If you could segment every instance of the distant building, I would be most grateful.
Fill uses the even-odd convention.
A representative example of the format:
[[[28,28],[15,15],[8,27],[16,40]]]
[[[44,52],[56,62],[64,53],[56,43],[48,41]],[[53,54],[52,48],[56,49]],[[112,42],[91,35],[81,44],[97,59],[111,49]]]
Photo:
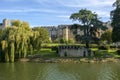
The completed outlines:
[[[42,28],[44,28],[48,30],[49,34],[51,40],[53,41],[57,39],[63,39],[63,38],[67,40],[68,41],[70,39],[75,37],[72,31],[71,29],[70,31],[70,25],[59,25],[57,26],[42,26]]]
[[[11,25],[10,24],[10,23],[8,19],[3,19],[3,21],[4,22],[0,23],[0,28],[4,29],[5,28]]]
[[[48,30],[50,38],[52,41],[56,40],[58,37],[58,27],[54,26],[42,26],[42,28],[44,28]]]
[[[62,39],[63,38],[67,40],[68,41],[70,39],[74,39],[75,36],[74,35],[71,29],[70,30],[71,25],[58,25],[58,35],[59,39]]]
[[[72,28],[73,26],[70,25],[58,25],[58,26],[42,26],[42,28],[44,28],[48,30],[50,38],[53,42],[54,40],[59,39],[60,40],[60,39],[66,39],[66,41],[70,40],[70,39],[75,39],[76,35],[79,35],[80,36],[84,35],[84,32],[83,29],[77,28],[76,29]],[[100,38],[103,32],[101,29],[97,29],[96,32],[94,33],[96,37]],[[76,32],[74,33],[74,32]],[[72,29],[71,28],[72,28]]]

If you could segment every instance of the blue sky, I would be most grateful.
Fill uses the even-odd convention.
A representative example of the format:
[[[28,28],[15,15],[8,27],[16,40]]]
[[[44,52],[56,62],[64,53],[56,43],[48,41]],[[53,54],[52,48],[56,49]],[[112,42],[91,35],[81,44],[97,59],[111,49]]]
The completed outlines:
[[[23,21],[28,21],[32,27],[35,26],[43,26],[48,25],[46,26],[53,25],[57,26],[55,25],[68,24],[72,24],[77,22],[71,22],[73,21],[69,19],[69,16],[73,13],[77,12],[81,9],[83,9],[85,8],[97,13],[100,18],[101,16],[101,20],[105,22],[109,20],[110,20],[110,11],[113,10],[112,4],[117,0],[0,0],[0,20],[2,23],[2,19],[6,18],[11,20],[14,19],[19,19]]]

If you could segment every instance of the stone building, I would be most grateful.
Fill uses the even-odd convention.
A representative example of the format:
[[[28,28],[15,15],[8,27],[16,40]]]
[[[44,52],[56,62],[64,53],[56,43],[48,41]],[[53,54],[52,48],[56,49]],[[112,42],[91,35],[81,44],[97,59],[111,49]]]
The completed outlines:
[[[58,49],[58,53],[60,56],[61,57],[82,57],[93,56],[95,54],[89,49],[84,47],[76,46],[70,45],[72,46],[68,45],[65,45],[67,46],[59,46]]]
[[[42,26],[42,28],[44,28],[48,30],[50,38],[53,42],[54,40],[59,39],[60,40],[60,39],[65,39],[67,42],[68,40],[73,39],[74,41],[76,35],[79,35],[81,36],[84,35],[84,32],[83,29],[75,28],[76,29],[72,28],[73,26],[70,25],[58,25],[58,26],[44,26],[44,27]],[[102,31],[101,29],[97,29],[97,31],[95,32],[96,37],[99,37],[100,39]],[[76,32],[74,33],[74,32]],[[72,29],[71,28],[72,28]]]
[[[5,28],[11,25],[10,24],[10,23],[8,19],[3,19],[3,21],[4,22],[0,23],[0,28],[4,29]]]
[[[57,26],[42,26],[42,28],[44,28],[48,30],[49,34],[51,40],[53,41],[57,39],[62,39],[63,38],[67,40],[67,41],[72,38],[73,40],[74,36],[73,33],[70,29],[70,25],[59,25]]]
[[[41,27],[47,29],[49,34],[50,39],[53,41],[57,39],[58,37],[58,28],[55,26],[48,26],[44,27]]]
[[[58,28],[58,35],[59,39],[63,39],[62,38],[66,39],[67,42],[69,39],[74,39],[75,35],[74,37],[73,31],[69,28],[72,26],[68,25],[59,25]]]

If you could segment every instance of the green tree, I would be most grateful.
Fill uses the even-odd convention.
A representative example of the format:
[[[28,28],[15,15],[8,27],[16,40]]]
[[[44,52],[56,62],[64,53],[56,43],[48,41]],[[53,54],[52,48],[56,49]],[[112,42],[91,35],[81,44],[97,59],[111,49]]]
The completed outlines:
[[[5,62],[9,62],[9,58],[8,49],[8,42],[4,40],[2,42],[1,40],[2,50],[2,54],[3,52]]]
[[[31,28],[30,30],[29,23],[20,21],[15,20],[17,21],[15,22],[20,22],[16,24],[18,25],[14,24],[10,27],[5,28],[3,31],[4,32],[0,34],[1,38],[0,41],[2,42],[1,44],[1,48],[3,49],[1,49],[4,54],[7,53],[6,51],[8,51],[8,52],[10,59],[11,62],[14,62],[14,59],[17,58],[25,58],[27,54],[27,50],[28,52],[31,47],[30,45],[31,45],[30,41],[30,37],[33,37],[33,32]],[[2,41],[3,41],[5,40],[8,45],[8,46],[4,52],[3,48],[4,49],[3,45],[4,46]],[[2,55],[5,56],[6,58],[6,55]],[[5,60],[6,62],[6,59]]]
[[[12,20],[11,23],[12,26],[20,27],[22,22],[19,20]]]
[[[119,38],[120,34],[120,1],[119,0],[115,0],[117,1],[112,5],[115,7],[117,7],[112,11],[111,12],[111,17],[112,23],[111,24],[113,28],[112,37],[113,42],[117,42],[120,41],[120,36]]]
[[[78,13],[74,13],[70,16],[70,19],[75,20],[75,21],[78,20],[83,25],[83,30],[84,30],[84,37],[83,37],[86,43],[86,47],[89,48],[89,42],[91,38],[91,36],[90,36],[90,29],[92,24],[94,26],[94,24],[93,24],[95,21],[98,22],[98,21],[95,20],[98,20],[97,14],[90,11],[90,10],[87,10],[87,9],[82,9]],[[94,21],[94,22],[93,22]]]
[[[75,43],[75,40],[71,38],[71,39],[68,40],[68,43],[73,44]]]
[[[28,22],[26,22],[18,20],[14,20],[13,22],[12,20],[12,26],[6,28],[2,30],[0,28],[0,54],[1,52],[0,57],[2,61],[10,62],[14,62],[15,59],[24,58],[29,54],[32,54],[35,48],[36,50],[40,49],[42,43],[45,43],[49,41],[49,37],[48,32],[46,29],[41,28],[37,28],[31,29]]]
[[[34,34],[34,38],[33,39],[35,40],[31,40],[36,43],[33,43],[33,47],[37,49],[40,49],[41,47],[42,42],[43,43],[47,43],[50,42],[49,37],[48,30],[44,29],[45,28],[43,28],[37,27],[33,28]]]
[[[67,43],[67,40],[65,38],[61,38],[60,41],[60,43]]]
[[[10,61],[13,62],[14,62],[15,56],[15,52],[14,54],[15,51],[14,42],[11,42],[10,47]]]
[[[112,41],[112,31],[110,30],[108,30],[101,35],[101,40],[106,41],[109,43],[113,42]]]

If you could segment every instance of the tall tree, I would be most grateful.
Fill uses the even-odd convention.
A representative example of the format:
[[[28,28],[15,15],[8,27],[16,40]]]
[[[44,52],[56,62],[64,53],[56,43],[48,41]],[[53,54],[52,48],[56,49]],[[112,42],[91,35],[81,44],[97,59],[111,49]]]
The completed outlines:
[[[4,58],[5,62],[9,62],[9,58],[8,49],[8,42],[4,40],[2,42],[1,40],[2,50],[3,55],[4,53]]]
[[[86,47],[89,48],[89,42],[91,37],[90,34],[90,29],[92,24],[94,27],[95,24],[95,20],[97,24],[98,20],[99,22],[97,14],[92,12],[92,11],[85,9],[81,9],[78,13],[74,13],[70,16],[70,20],[71,19],[76,21],[77,20],[82,24],[84,28],[83,27],[84,33],[84,39],[86,43]]]
[[[31,29],[28,22],[23,22],[19,20],[13,20],[12,22],[12,26],[10,27],[8,27],[2,30],[1,28],[0,31],[0,54],[1,52],[0,56],[0,60],[8,62],[11,61],[9,62],[14,62],[15,59],[24,58],[28,55],[26,54],[32,54],[34,48],[35,49],[37,50],[40,49],[42,43],[47,42],[49,41],[49,37],[48,32],[46,29],[40,28],[39,27],[37,28]]]
[[[117,42],[120,41],[120,36],[119,38],[120,34],[120,0],[116,0],[116,2],[112,5],[116,8],[112,11],[111,12],[111,17],[112,23],[111,24],[113,28],[112,37],[113,42]]]

